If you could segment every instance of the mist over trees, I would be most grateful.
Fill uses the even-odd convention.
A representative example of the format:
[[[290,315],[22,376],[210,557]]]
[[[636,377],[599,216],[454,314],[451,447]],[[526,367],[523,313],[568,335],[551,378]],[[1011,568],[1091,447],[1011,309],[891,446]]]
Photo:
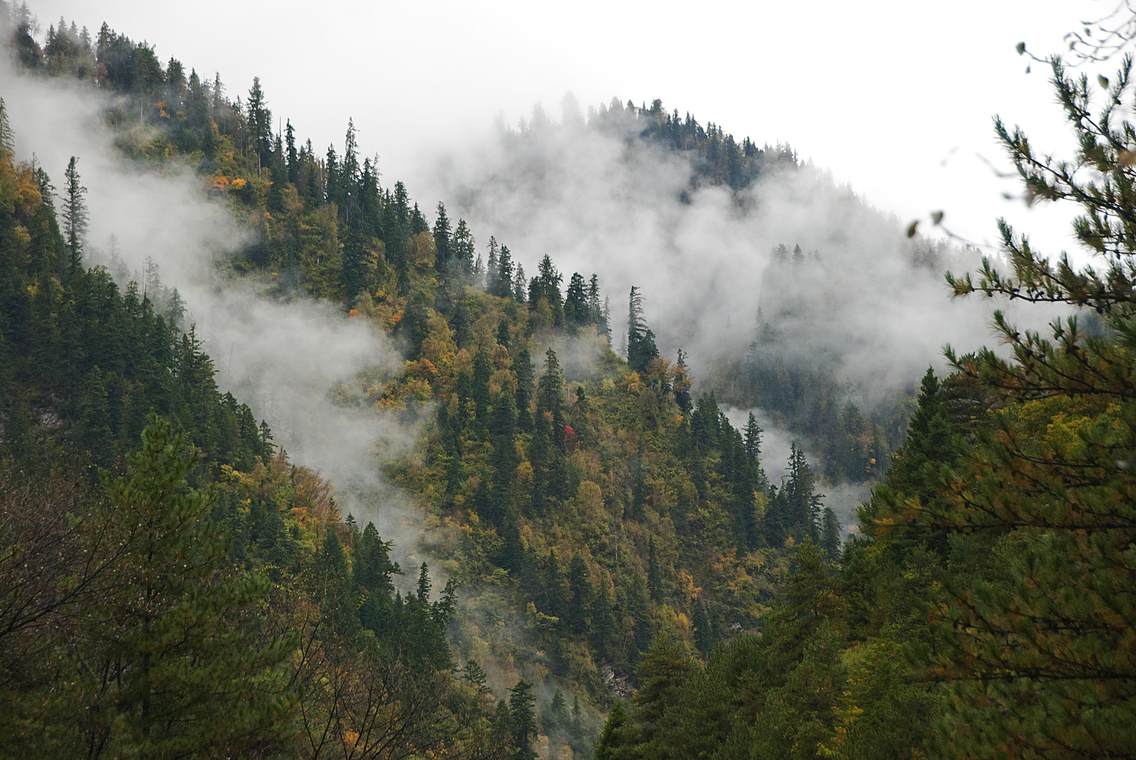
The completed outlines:
[[[1080,146],[1072,162],[1049,156],[999,120],[995,131],[1029,194],[1081,207],[1076,238],[1104,263],[1093,270],[1045,256],[1004,223],[1000,259],[917,240],[780,146],[762,146],[661,106],[614,102],[561,125],[538,119],[461,163],[441,202],[383,174],[348,117],[342,145],[315,148],[290,118],[281,120],[260,80],[232,88],[103,25],[95,35],[61,19],[40,36],[29,10],[0,6],[9,52],[0,109],[0,734],[10,755],[540,758],[1124,756],[1135,742],[1132,653],[1132,332],[1130,59],[1096,89],[1053,60],[1054,86]],[[1015,306],[992,316],[1002,347],[975,345],[978,294]],[[872,489],[847,534],[830,493],[845,484]],[[927,347],[953,340],[941,363]]]

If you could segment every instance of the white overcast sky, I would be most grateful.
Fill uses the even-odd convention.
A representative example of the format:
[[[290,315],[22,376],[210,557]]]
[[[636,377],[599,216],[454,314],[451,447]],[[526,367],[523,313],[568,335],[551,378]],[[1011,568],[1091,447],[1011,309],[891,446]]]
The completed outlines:
[[[760,143],[786,142],[878,206],[906,220],[943,207],[953,228],[974,241],[992,240],[995,216],[1006,215],[1044,240],[1057,240],[1065,226],[1053,212],[1030,213],[999,198],[1007,188],[976,156],[1001,160],[990,129],[993,113],[1029,128],[1040,147],[1068,147],[1066,133],[1041,65],[1030,76],[1013,46],[1022,39],[1038,53],[1057,52],[1080,18],[1104,15],[1114,0],[797,1],[683,2],[412,0],[357,1],[135,0],[30,0],[43,28],[61,15],[96,30],[103,19],[119,31],[154,44],[162,61],[173,55],[205,75],[219,70],[230,92],[246,92],[253,76],[260,75],[274,116],[290,118],[321,151],[333,139],[339,146],[348,116],[354,116],[364,154],[378,154],[385,178],[406,178],[413,196],[415,168],[440,145],[459,147],[499,117],[514,123],[540,101],[553,116],[569,91],[586,107],[617,97],[648,102],[653,98]],[[440,199],[417,198],[427,209]]]

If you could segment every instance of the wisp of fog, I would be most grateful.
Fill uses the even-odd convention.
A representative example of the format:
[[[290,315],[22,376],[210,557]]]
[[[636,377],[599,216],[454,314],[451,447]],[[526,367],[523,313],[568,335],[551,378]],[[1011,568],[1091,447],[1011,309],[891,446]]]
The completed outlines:
[[[540,115],[517,129],[501,128],[477,145],[426,159],[414,178],[417,194],[446,201],[452,217],[464,216],[474,230],[491,230],[531,273],[539,257],[549,253],[563,272],[597,273],[611,298],[614,344],[625,327],[626,294],[633,283],[644,291],[647,317],[663,351],[672,357],[679,347],[689,352],[695,376],[722,360],[743,355],[753,338],[756,312],[777,320],[784,344],[801,355],[836,357],[838,375],[868,399],[914,386],[929,364],[941,365],[944,343],[966,352],[991,341],[991,307],[982,298],[951,299],[943,278],[945,270],[968,271],[978,263],[978,253],[909,239],[900,220],[875,209],[820,170],[809,165],[772,170],[735,195],[727,188],[706,184],[690,189],[695,168],[687,157],[637,138],[643,125],[628,115],[614,122],[608,113],[599,128],[585,121],[570,98],[558,124]],[[778,245],[801,246],[805,265],[780,273],[772,252]]]
[[[202,184],[189,168],[153,170],[127,162],[102,119],[109,100],[79,83],[33,78],[16,73],[5,56],[0,71],[20,159],[37,161],[59,183],[70,156],[76,156],[82,181],[89,191],[88,255],[96,264],[112,247],[132,272],[141,273],[148,258],[158,265],[164,285],[176,287],[186,302],[188,317],[217,367],[219,385],[250,405],[255,415],[269,423],[276,441],[296,462],[318,470],[333,483],[340,506],[361,521],[374,521],[384,537],[395,540],[396,556],[413,576],[422,518],[408,498],[382,476],[382,464],[408,451],[419,431],[402,417],[365,408],[347,408],[333,400],[333,390],[364,372],[392,372],[402,359],[384,334],[363,320],[351,320],[328,304],[303,299],[271,300],[255,282],[227,277],[217,265],[249,240],[228,209],[207,199]]]

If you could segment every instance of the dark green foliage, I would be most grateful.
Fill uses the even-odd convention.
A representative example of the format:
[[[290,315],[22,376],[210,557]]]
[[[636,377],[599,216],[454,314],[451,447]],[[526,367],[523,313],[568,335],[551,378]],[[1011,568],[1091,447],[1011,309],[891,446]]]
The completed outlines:
[[[647,326],[643,316],[643,301],[641,293],[636,286],[632,286],[629,297],[629,307],[627,329],[627,361],[630,366],[641,373],[645,373],[650,362],[659,355],[656,345],[653,332]]]
[[[532,745],[538,734],[535,713],[535,702],[530,684],[522,679],[509,692],[508,714],[509,728],[512,749],[509,755],[510,760],[535,760],[537,755]]]
[[[84,241],[89,219],[85,198],[87,190],[81,183],[77,168],[77,159],[73,156],[69,161],[65,174],[65,185],[61,215],[64,237],[68,255],[66,270],[68,274],[75,274],[81,266]]]
[[[132,287],[122,294],[104,269],[84,270],[80,260],[73,260],[48,206],[25,203],[0,209],[0,221],[7,232],[0,240],[0,269],[4,274],[4,286],[0,286],[0,356],[8,356],[6,371],[1,371],[0,416],[26,416],[33,410],[58,416],[63,424],[47,433],[61,445],[76,445],[103,466],[114,463],[133,447],[151,411],[170,417],[192,433],[194,441],[210,463],[231,462],[245,469],[271,452],[248,408],[216,390],[212,365],[192,331],[182,336],[157,310],[155,302]],[[0,167],[0,183],[15,193],[25,169],[12,166],[10,156]],[[13,235],[17,225],[29,232],[30,240],[24,243]],[[12,453],[24,457],[30,449],[9,441]]]

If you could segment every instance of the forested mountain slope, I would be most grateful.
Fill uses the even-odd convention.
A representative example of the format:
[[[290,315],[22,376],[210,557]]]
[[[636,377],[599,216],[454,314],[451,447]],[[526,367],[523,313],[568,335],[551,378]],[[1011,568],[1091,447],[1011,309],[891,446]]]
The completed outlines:
[[[1124,58],[1114,79],[1101,77],[1102,97],[1095,98],[1086,76],[1072,76],[1057,59],[1052,62],[1054,87],[1077,137],[1078,153],[1071,161],[1039,154],[1021,131],[995,126],[1024,186],[1039,199],[1077,203],[1076,239],[1102,261],[1098,268],[1077,268],[1067,256],[1046,260],[1020,233],[1000,225],[1010,272],[987,260],[978,273],[950,277],[955,294],[1022,300],[1040,309],[1053,302],[1081,308],[1074,317],[1053,321],[1047,333],[1022,329],[997,312],[994,326],[1013,354],[947,352],[953,370],[943,378],[927,371],[904,443],[858,518],[862,536],[848,543],[837,566],[825,564],[817,548],[805,543],[796,552],[788,582],[758,636],[739,635],[701,662],[680,639],[658,639],[643,661],[643,685],[628,705],[613,709],[598,745],[596,758],[667,757],[1130,757],[1135,744],[1136,672],[1133,668],[1133,550],[1136,540],[1131,459],[1136,449],[1133,421],[1131,186],[1130,58]]]
[[[587,258],[526,236],[516,252],[479,218],[484,204],[504,199],[492,177],[447,196],[474,224],[439,205],[425,212],[401,182],[384,183],[349,121],[343,146],[316,150],[287,119],[280,131],[258,80],[242,96],[104,25],[94,36],[62,20],[37,41],[26,10],[11,9],[8,33],[23,76],[44,86],[78,82],[99,103],[97,128],[114,130],[116,156],[150,177],[192,168],[195,187],[248,233],[217,262],[229,283],[255,283],[279,304],[332,303],[343,330],[363,322],[390,333],[404,352],[396,368],[356,373],[322,389],[345,415],[429,415],[395,462],[369,457],[376,476],[398,484],[427,528],[417,552],[432,564],[400,567],[405,552],[368,523],[396,505],[388,492],[344,515],[336,495],[348,490],[291,460],[249,408],[218,388],[216,369],[193,328],[195,304],[148,271],[132,286],[90,218],[80,155],[54,187],[0,112],[0,468],[2,724],[5,754],[532,758],[593,755],[603,758],[687,757],[1124,756],[1132,744],[1132,359],[1127,137],[1075,119],[1084,159],[1101,169],[1103,185],[1084,186],[1014,133],[1000,132],[1026,183],[1040,197],[1081,202],[1080,240],[1111,258],[1103,276],[1040,260],[1012,230],[1004,230],[1009,269],[993,261],[954,289],[1097,312],[1090,333],[1076,320],[1055,323],[1049,340],[997,316],[1010,355],[960,350],[945,373],[926,372],[909,426],[900,399],[918,376],[892,381],[926,346],[903,339],[905,298],[947,298],[930,284],[954,254],[921,244],[896,257],[903,232],[779,148],[764,148],[662,110],[613,104],[580,123],[535,123],[505,137],[518,187],[556,151],[594,159],[600,179],[628,196],[625,179],[657,185],[661,225],[675,240],[733,218],[699,250],[759,251],[763,310],[752,332],[751,293],[713,305],[708,298],[732,270],[720,266],[685,299],[616,272],[619,296],[607,297]],[[815,471],[797,445],[773,483],[757,418],[733,425],[709,388],[738,405],[763,405],[820,451],[831,479],[885,479],[859,514],[860,536],[843,547],[837,517],[824,507]],[[903,347],[879,398],[862,395],[857,358],[882,342]],[[602,231],[603,189],[566,183],[542,186],[595,201],[560,213],[588,235]],[[719,353],[709,353],[685,316],[702,303],[712,329],[738,319]],[[1089,112],[1089,91],[1056,68],[1059,93],[1071,116]],[[859,285],[879,281],[896,311],[865,314]],[[744,231],[785,214],[798,220],[759,246]],[[927,321],[962,314],[963,336],[980,312],[928,307]],[[877,242],[888,249],[883,271],[855,268]],[[627,249],[628,267],[652,277],[668,272]],[[690,248],[661,243],[658,264]],[[811,225],[825,232],[814,240],[785,235]],[[835,340],[816,342],[815,323],[832,329]],[[1109,109],[1128,93],[1122,72]]]
[[[107,102],[105,116],[125,157],[158,168],[187,161],[201,174],[201,186],[255,234],[227,266],[234,274],[268,278],[278,299],[325,298],[341,304],[345,320],[369,320],[395,334],[408,358],[392,380],[363,379],[351,393],[366,406],[397,409],[431,403],[436,411],[419,449],[389,472],[431,513],[430,550],[457,589],[436,600],[425,577],[408,597],[394,592],[386,544],[374,531],[344,521],[317,477],[288,465],[247,409],[215,390],[212,365],[192,332],[193,310],[172,288],[129,285],[123,297],[104,268],[87,269],[85,255],[118,270],[109,241],[89,239],[79,217],[86,214],[78,157],[60,194],[62,234],[50,212],[46,171],[10,163],[15,176],[35,177],[39,213],[54,235],[34,258],[14,242],[10,261],[35,263],[14,282],[9,333],[102,330],[122,355],[100,353],[97,340],[40,344],[77,379],[63,387],[21,342],[8,349],[36,372],[13,377],[7,421],[58,413],[65,422],[39,430],[114,475],[157,466],[130,454],[150,412],[172,420],[193,439],[205,468],[185,473],[202,503],[192,515],[195,526],[210,513],[227,553],[209,556],[209,573],[233,563],[254,577],[278,578],[296,615],[308,612],[311,640],[338,649],[326,662],[362,680],[416,672],[439,674],[433,692],[419,694],[447,716],[415,710],[412,725],[449,727],[443,737],[415,733],[407,742],[439,742],[458,755],[480,744],[484,731],[514,732],[498,750],[522,753],[535,739],[588,756],[593,717],[635,681],[635,668],[658,630],[676,630],[707,652],[721,638],[756,626],[785,569],[784,544],[812,537],[837,554],[840,529],[817,498],[809,465],[795,450],[784,487],[769,486],[760,465],[760,428],[734,429],[710,396],[693,399],[687,367],[659,356],[638,295],[629,297],[627,360],[615,356],[609,342],[610,312],[596,276],[563,276],[547,256],[527,280],[503,243],[476,245],[469,227],[438,206],[431,225],[400,182],[384,189],[350,126],[341,156],[333,147],[319,157],[292,130],[272,135],[266,96],[255,81],[246,101],[226,99],[218,78],[207,84],[175,60],[161,66],[151,50],[104,27],[95,40],[66,24],[52,25],[41,50],[19,10],[12,31],[26,76],[74,77],[120,96]],[[282,748],[313,743],[307,698],[322,699],[331,743],[369,753],[365,722],[390,731],[385,701],[347,708],[340,694],[296,694],[296,670],[277,694],[279,713],[266,719]],[[303,652],[305,626],[287,615],[279,623],[281,658]],[[103,289],[117,321],[69,305],[86,301],[89,282]],[[30,318],[53,287],[59,327],[41,326]],[[150,435],[179,451],[184,443],[162,422],[152,422]],[[485,684],[509,699],[495,717],[484,711]],[[100,741],[150,741],[103,726]],[[113,498],[112,481],[94,479],[90,498]],[[40,674],[12,684],[12,699],[43,682]],[[130,319],[153,326],[130,342]],[[449,628],[455,652],[437,639],[439,626]],[[195,385],[166,391],[167,376]],[[457,681],[444,676],[452,661],[461,663]],[[11,437],[13,456],[32,448]]]

